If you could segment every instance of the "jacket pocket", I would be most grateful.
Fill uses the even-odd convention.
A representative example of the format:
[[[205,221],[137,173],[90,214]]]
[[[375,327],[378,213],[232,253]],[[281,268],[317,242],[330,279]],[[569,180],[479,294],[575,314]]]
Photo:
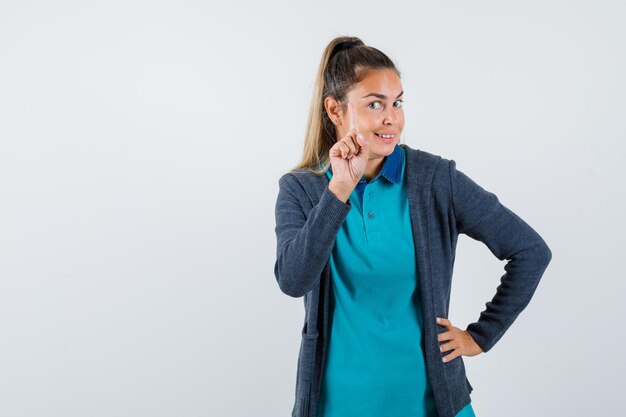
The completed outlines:
[[[310,327],[305,323],[302,332],[301,346],[299,356],[299,376],[302,382],[313,382],[313,371],[315,367],[319,338],[319,332]]]
[[[302,337],[306,339],[314,339],[319,337],[319,332],[314,328],[310,328],[309,330],[308,323],[309,322],[305,322],[305,323],[302,330]]]

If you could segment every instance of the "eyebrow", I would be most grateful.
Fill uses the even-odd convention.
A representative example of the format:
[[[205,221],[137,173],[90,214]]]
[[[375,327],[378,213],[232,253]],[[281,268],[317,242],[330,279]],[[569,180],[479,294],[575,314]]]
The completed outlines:
[[[367,95],[362,97],[363,98],[370,97],[368,96],[373,96],[384,100],[388,98],[385,95],[377,93],[371,93]],[[395,98],[398,98],[403,95],[403,91],[401,91],[401,93]]]

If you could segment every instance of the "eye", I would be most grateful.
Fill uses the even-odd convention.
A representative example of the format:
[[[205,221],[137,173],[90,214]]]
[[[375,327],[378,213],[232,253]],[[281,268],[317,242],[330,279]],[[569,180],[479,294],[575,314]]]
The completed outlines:
[[[395,107],[401,108],[403,104],[403,100],[398,100],[394,103],[398,103],[399,104]]]
[[[382,108],[380,107],[376,107],[373,105],[379,104],[380,106],[380,102],[378,101],[376,101],[369,104],[370,109],[371,108],[376,109]]]

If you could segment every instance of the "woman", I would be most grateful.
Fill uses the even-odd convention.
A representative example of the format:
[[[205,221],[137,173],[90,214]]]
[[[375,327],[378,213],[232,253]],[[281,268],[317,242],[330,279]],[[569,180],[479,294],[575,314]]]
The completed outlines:
[[[404,126],[400,72],[385,54],[354,37],[339,37],[330,42],[323,54],[310,113],[302,163],[280,178],[276,212],[277,258],[274,271],[280,290],[293,297],[304,297],[305,315],[297,372],[294,417],[372,416],[385,417],[474,417],[470,396],[471,388],[461,356],[474,356],[491,349],[529,302],[552,256],[544,240],[523,220],[499,202],[498,198],[457,169],[454,161],[398,143]],[[499,260],[509,260],[495,295],[477,321],[463,330],[454,326],[447,317],[456,242],[460,232],[484,243]]]

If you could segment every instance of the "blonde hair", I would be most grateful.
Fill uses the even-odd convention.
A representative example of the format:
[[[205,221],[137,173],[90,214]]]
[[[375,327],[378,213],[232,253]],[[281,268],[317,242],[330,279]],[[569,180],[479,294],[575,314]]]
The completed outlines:
[[[326,171],[330,164],[329,151],[336,142],[336,129],[325,109],[324,104],[325,98],[331,96],[341,103],[342,107],[347,105],[347,94],[353,86],[362,80],[370,69],[393,69],[400,77],[400,72],[389,57],[379,50],[373,47],[365,45],[362,40],[357,37],[341,36],[332,40],[324,50],[318,71],[309,112],[302,159],[293,169],[305,168],[310,172],[320,175]]]

